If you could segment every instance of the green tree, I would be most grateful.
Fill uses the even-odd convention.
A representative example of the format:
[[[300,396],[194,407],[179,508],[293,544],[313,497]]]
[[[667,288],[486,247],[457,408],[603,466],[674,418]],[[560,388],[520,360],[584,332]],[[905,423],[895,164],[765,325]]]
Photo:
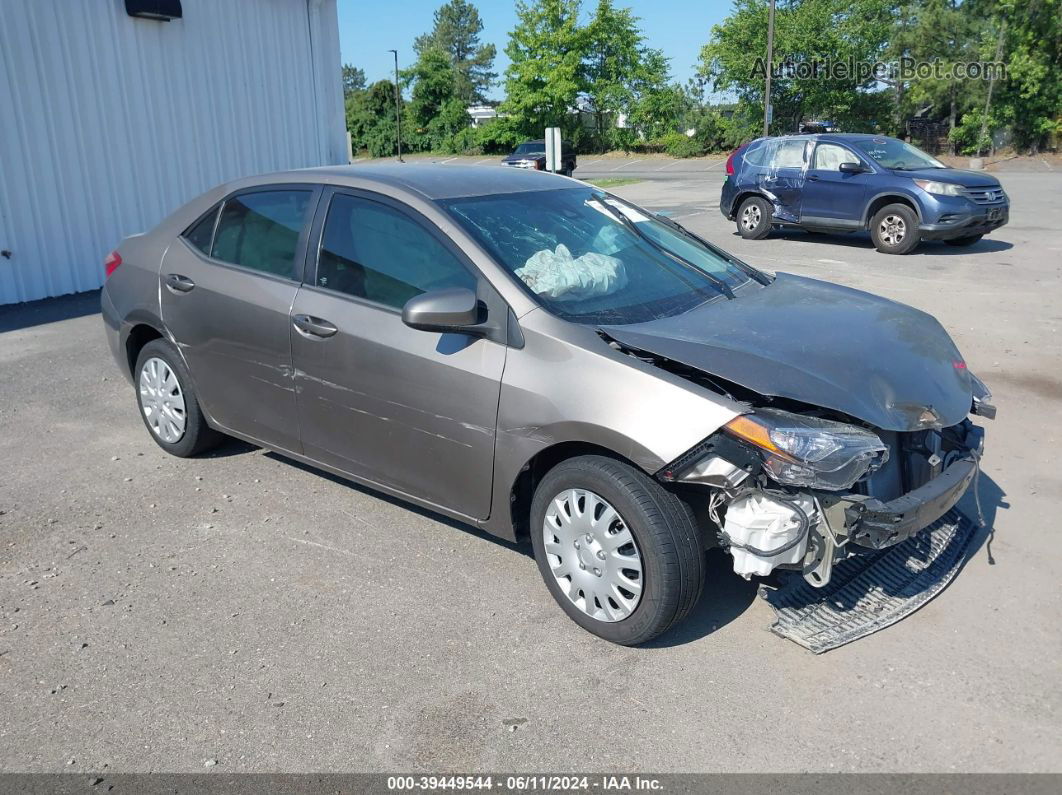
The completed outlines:
[[[454,70],[455,96],[466,105],[485,101],[485,94],[497,76],[492,70],[496,52],[494,44],[480,44],[479,38],[483,25],[477,8],[464,0],[452,0],[435,11],[433,30],[416,38],[413,49],[420,56],[433,49],[446,53]]]
[[[969,3],[956,0],[907,0],[900,6],[897,24],[893,26],[887,51],[890,60],[897,62],[903,58],[916,62],[939,63],[945,77],[934,74],[905,80],[896,75],[887,81],[894,91],[894,132],[903,132],[902,120],[929,107],[928,114],[934,118],[947,117],[949,132],[954,129],[962,115],[984,101],[984,84],[981,80],[953,79],[951,75],[956,63],[977,60],[986,20],[979,14],[970,12]]]
[[[1015,146],[1036,152],[1046,145],[1050,135],[1062,135],[1062,5],[1059,0],[999,0],[995,3],[979,2],[975,4],[987,18],[991,14],[991,29],[982,53],[987,58],[994,58],[996,44],[1002,40],[1002,56],[1007,65],[1007,79],[1000,82],[990,115],[997,120],[995,126],[1001,123],[1012,127]]]
[[[342,77],[344,96],[345,99],[350,97],[357,92],[365,89],[366,85],[365,73],[362,69],[349,64],[342,65]]]
[[[586,56],[583,63],[581,80],[583,84],[586,109],[593,113],[595,134],[604,143],[630,143],[616,126],[620,120],[650,137],[664,128],[673,129],[677,107],[677,94],[669,84],[668,61],[660,50],[647,48],[637,20],[630,8],[617,8],[612,0],[598,0],[598,4],[584,32]]]
[[[366,89],[355,93],[346,101],[347,128],[350,133],[355,150],[366,149],[373,158],[396,154],[395,84],[387,80],[382,80],[373,84]]]
[[[896,11],[896,0],[780,0],[776,11],[774,47],[776,65],[782,64],[783,74],[773,79],[771,102],[774,107],[773,133],[794,132],[804,117],[821,115],[840,122],[847,130],[871,129],[889,118],[888,99],[871,75],[801,74],[796,65],[820,62],[876,62],[884,56]],[[735,0],[733,14],[712,29],[710,40],[702,50],[699,74],[718,90],[736,95],[740,103],[734,118],[747,119],[749,136],[757,134],[754,118],[763,118],[768,17],[767,0]]]
[[[456,93],[455,69],[447,53],[437,47],[422,50],[413,67],[402,74],[408,84],[412,83],[412,93],[408,109],[413,125],[412,133],[419,137],[420,141],[411,141],[426,149],[448,149],[454,135],[471,124],[465,103]]]
[[[583,87],[583,62],[586,51],[586,36],[577,23],[579,0],[535,0],[530,3],[518,0],[516,7],[518,20],[505,51],[511,62],[505,73],[506,100],[501,104],[500,111],[510,116],[507,126],[525,136],[541,137],[546,126],[572,127],[572,113]]]

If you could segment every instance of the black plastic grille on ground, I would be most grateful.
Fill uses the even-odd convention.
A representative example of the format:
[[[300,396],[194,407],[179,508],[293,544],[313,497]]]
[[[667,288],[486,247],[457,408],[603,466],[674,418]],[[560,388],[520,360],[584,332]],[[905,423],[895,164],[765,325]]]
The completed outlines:
[[[908,540],[875,554],[850,558],[835,564],[829,584],[821,589],[812,588],[798,573],[788,573],[789,579],[776,589],[761,587],[758,593],[775,609],[777,617],[771,631],[818,654],[841,646],[896,623],[919,608],[943,590],[962,566],[970,543],[976,533],[976,525],[954,508],[942,518]]]

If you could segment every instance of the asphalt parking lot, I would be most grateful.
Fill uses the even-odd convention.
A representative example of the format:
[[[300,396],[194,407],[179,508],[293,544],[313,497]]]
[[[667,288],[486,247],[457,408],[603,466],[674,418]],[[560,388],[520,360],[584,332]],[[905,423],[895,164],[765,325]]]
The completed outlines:
[[[596,639],[567,620],[546,592],[530,553],[239,442],[197,460],[169,458],[152,443],[135,411],[133,392],[109,358],[92,294],[0,310],[0,770],[9,771],[288,771],[1002,771],[1062,771],[1059,512],[1062,479],[1055,461],[1062,424],[1062,170],[996,172],[1013,199],[1011,224],[969,249],[927,243],[906,258],[877,254],[866,237],[775,233],[765,241],[743,241],[718,213],[720,162],[617,164],[577,171],[578,176],[642,177],[615,192],[673,217],[755,265],[832,280],[912,304],[937,316],[995,395],[1000,417],[989,425],[981,501],[995,535],[989,548],[986,533],[955,583],[926,607],[894,627],[819,657],[769,633],[772,611],[714,552],[704,598],[687,624],[648,648],[620,648]]]

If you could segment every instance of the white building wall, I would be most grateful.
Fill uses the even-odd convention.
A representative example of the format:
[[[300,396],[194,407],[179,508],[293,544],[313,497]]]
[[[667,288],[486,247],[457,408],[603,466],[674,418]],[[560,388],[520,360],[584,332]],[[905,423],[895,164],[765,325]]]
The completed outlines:
[[[183,19],[166,22],[130,18],[122,0],[0,0],[0,250],[11,254],[0,258],[0,305],[96,288],[103,283],[103,258],[125,236],[147,230],[187,200],[226,180],[267,171],[347,162],[336,0],[183,0]]]

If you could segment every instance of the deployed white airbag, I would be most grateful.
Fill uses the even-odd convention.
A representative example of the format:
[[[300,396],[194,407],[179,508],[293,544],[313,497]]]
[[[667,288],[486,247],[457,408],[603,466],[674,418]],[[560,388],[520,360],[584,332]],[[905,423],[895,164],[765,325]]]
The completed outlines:
[[[537,294],[556,300],[578,300],[607,295],[623,288],[627,283],[627,276],[622,262],[618,258],[591,252],[574,259],[566,246],[560,243],[554,252],[546,248],[532,255],[522,267],[515,270],[515,274]]]

